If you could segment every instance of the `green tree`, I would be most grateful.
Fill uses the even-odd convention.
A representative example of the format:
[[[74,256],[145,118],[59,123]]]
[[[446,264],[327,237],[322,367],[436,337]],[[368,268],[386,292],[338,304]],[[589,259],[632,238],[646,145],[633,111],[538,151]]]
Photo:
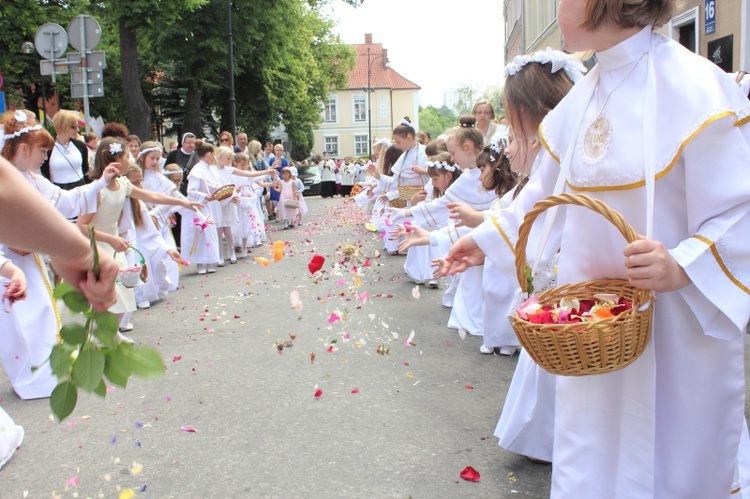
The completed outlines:
[[[419,116],[420,129],[429,133],[434,140],[437,137],[453,126],[455,126],[455,119],[450,119],[442,114],[433,106],[428,106],[428,107],[420,109]]]
[[[471,114],[471,110],[478,99],[479,95],[478,91],[473,87],[467,84],[464,84],[457,89],[457,100],[453,110],[455,115],[460,117],[461,115]]]

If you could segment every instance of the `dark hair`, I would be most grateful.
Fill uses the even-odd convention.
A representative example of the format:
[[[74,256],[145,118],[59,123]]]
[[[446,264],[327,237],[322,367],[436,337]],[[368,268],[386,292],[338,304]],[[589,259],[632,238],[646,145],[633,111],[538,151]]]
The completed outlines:
[[[195,151],[199,158],[203,157],[210,152],[214,152],[215,148],[211,143],[198,139],[195,143]]]
[[[463,171],[452,161],[451,154],[447,152],[440,152],[430,159],[433,162],[440,163],[444,162],[451,166],[455,167],[453,172],[432,166],[428,166],[428,174],[430,178],[434,178],[441,174],[450,173],[452,177],[449,185],[456,181]],[[433,187],[433,198],[438,198],[443,194],[435,187]]]
[[[87,143],[91,141],[91,140],[98,139],[98,137],[96,133],[92,132],[88,132],[83,134],[84,142]]]
[[[580,25],[587,29],[594,29],[607,19],[623,28],[630,28],[636,26],[644,27],[650,25],[659,28],[670,20],[674,7],[674,0],[585,0],[584,22]]]
[[[392,167],[398,160],[403,153],[400,149],[395,146],[389,146],[384,155],[383,162],[381,166],[381,173],[387,176],[392,176]]]
[[[499,152],[493,151],[490,146],[486,146],[478,156],[476,161],[478,168],[488,167],[493,169],[493,173],[491,177],[486,177],[482,182],[483,188],[488,192],[494,190],[499,198],[518,184],[518,175],[512,171],[509,160],[505,154],[502,146]]]
[[[564,71],[551,72],[551,63],[544,64],[536,62],[527,63],[520,71],[506,78],[504,93],[504,106],[509,125],[513,128],[516,139],[526,152],[528,148],[527,135],[535,134],[546,115],[565,97],[574,84],[566,75]]]
[[[408,116],[405,116],[403,121],[410,123],[408,125],[404,123],[399,124],[393,131],[393,135],[397,135],[405,138],[410,135],[415,137],[416,133],[415,128],[411,125],[412,121]]]
[[[476,117],[469,115],[462,115],[459,120],[459,126],[453,129],[448,138],[462,145],[464,143],[468,141],[471,142],[475,151],[481,151],[484,146],[484,138],[481,132],[475,128],[476,122]]]
[[[131,134],[127,136],[125,140],[129,143],[134,141],[138,143],[140,148],[141,142],[141,141],[139,137],[138,136],[134,134]]]
[[[428,143],[425,148],[425,152],[426,156],[431,158],[441,152],[447,152],[447,146],[445,140],[441,138],[438,138]]]
[[[109,122],[102,127],[101,138],[103,139],[109,137],[115,137],[125,139],[129,135],[129,131],[127,127],[123,124],[115,122]]]
[[[47,130],[43,128],[36,130],[26,132],[17,137],[10,139],[7,136],[28,127],[32,127],[38,125],[34,115],[27,111],[23,111],[27,117],[26,121],[19,123],[15,117],[14,112],[8,111],[1,116],[0,119],[6,138],[5,144],[2,149],[2,156],[11,162],[17,152],[18,148],[21,144],[26,144],[31,148],[38,148],[53,149],[55,141]]]
[[[101,177],[105,168],[111,163],[116,161],[119,156],[120,160],[124,160],[124,155],[128,152],[127,144],[123,138],[117,137],[105,137],[100,141],[96,151],[94,164],[93,168],[90,168],[87,174],[90,178],[95,180]],[[110,146],[116,143],[121,145],[121,151],[114,154],[110,152]]]

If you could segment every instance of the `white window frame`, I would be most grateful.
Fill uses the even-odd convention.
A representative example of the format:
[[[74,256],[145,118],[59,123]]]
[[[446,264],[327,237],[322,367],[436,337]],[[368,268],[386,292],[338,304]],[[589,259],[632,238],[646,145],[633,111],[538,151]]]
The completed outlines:
[[[367,108],[367,95],[352,95],[352,123],[363,123],[367,122],[368,109]],[[363,107],[362,119],[358,119],[357,114],[357,105],[358,101],[362,103]]]
[[[325,135],[323,139],[323,152],[328,154],[333,158],[338,158],[340,150],[340,139],[339,135]],[[328,139],[335,139],[336,147],[336,151],[331,151],[328,146]]]
[[[338,123],[338,95],[332,95],[334,96],[329,96],[327,100],[324,104],[322,115],[323,115],[323,123]],[[328,106],[333,104],[334,118],[333,120],[328,120],[326,116],[328,110]]]
[[[354,148],[354,156],[358,157],[365,156],[369,155],[369,140],[367,134],[356,134],[353,136]],[[363,150],[358,151],[358,145],[362,146]]]
[[[686,25],[693,23],[695,27],[695,45],[692,49],[694,53],[699,53],[701,29],[699,14],[699,7],[696,6],[676,16],[669,21],[667,28],[668,36],[674,40],[679,41],[679,28]]]

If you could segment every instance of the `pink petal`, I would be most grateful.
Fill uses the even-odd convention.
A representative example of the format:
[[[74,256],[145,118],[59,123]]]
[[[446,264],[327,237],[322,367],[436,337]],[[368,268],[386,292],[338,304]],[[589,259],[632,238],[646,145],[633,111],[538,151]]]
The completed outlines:
[[[192,433],[197,433],[198,430],[194,428],[190,427],[184,427],[185,426],[181,427],[181,429],[182,431]]]

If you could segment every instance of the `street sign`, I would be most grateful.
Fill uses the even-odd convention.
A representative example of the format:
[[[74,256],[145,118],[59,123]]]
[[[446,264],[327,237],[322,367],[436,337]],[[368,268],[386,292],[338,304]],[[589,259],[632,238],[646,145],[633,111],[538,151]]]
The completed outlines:
[[[70,45],[80,51],[93,50],[98,44],[101,38],[101,27],[96,19],[87,15],[79,15],[72,20],[68,28],[68,32],[70,37]]]
[[[103,82],[95,83],[87,82],[88,95],[84,95],[84,83],[76,84],[71,83],[71,97],[74,99],[78,99],[86,97],[91,98],[99,97],[103,97],[104,93]]]
[[[90,51],[86,56],[86,66],[90,68],[97,69],[106,69],[106,57],[104,51]],[[67,57],[68,61],[75,62],[79,64],[81,63],[81,52],[70,52]]]
[[[4,86],[4,76],[1,72],[0,74],[0,90],[2,90]]]
[[[54,23],[46,23],[39,28],[35,35],[35,47],[40,56],[46,59],[56,59],[62,57],[66,52],[68,44],[68,36],[64,28],[58,24]]]
[[[5,111],[5,97],[4,92],[0,91],[0,113],[4,113]]]
[[[90,70],[88,71],[79,69],[71,72],[71,84],[77,85],[78,84],[83,85],[84,75],[87,75],[88,84],[97,83],[101,83],[103,80],[103,71],[99,70]]]
[[[706,35],[715,33],[716,29],[716,0],[705,0],[705,33]]]

